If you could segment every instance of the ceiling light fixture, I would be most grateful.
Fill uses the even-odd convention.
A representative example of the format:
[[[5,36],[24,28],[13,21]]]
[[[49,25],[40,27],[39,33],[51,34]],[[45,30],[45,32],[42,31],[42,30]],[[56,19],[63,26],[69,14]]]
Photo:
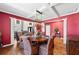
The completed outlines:
[[[37,22],[41,22],[42,18],[42,15],[43,13],[36,9],[36,13],[35,20]],[[41,15],[40,19],[38,19],[38,15],[39,17]]]

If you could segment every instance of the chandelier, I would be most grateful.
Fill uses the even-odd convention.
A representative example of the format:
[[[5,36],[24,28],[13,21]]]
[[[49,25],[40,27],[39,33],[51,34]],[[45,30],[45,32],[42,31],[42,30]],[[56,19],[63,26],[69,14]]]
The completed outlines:
[[[42,20],[42,12],[39,11],[39,10],[36,10],[36,17],[35,17],[35,22],[36,22],[35,26],[37,31],[41,32],[41,27],[43,26],[41,25],[41,20]],[[41,15],[40,19],[38,18],[38,14]],[[37,14],[37,13],[39,13]]]
[[[36,22],[41,22],[42,18],[42,12],[41,12],[38,10],[36,10],[35,21]],[[37,17],[40,16],[40,19]],[[38,14],[39,14],[39,15],[38,16]]]

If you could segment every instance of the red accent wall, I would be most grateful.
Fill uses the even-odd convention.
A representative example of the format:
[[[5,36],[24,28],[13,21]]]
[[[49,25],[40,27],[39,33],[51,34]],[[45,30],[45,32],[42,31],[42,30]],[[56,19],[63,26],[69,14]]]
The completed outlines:
[[[29,21],[33,21],[30,19],[21,17],[10,14],[5,13],[1,12],[0,13],[0,32],[2,32],[2,44],[5,45],[12,43],[11,42],[11,37],[10,39],[11,35],[11,30],[10,25],[11,27],[10,22],[10,17],[13,17],[19,19]]]
[[[10,20],[8,15],[4,14],[1,14],[0,12],[0,25],[1,23],[0,29],[2,30],[0,30],[2,33],[2,43],[3,45],[10,44]]]
[[[79,14],[74,14],[76,15],[70,15],[72,16],[68,17],[68,35],[73,35],[71,34],[78,35],[79,35]]]
[[[79,13],[76,14],[72,15],[71,15],[66,18],[68,18],[67,23],[67,35],[69,40],[79,40]]]
[[[57,28],[58,28],[60,32],[62,37],[63,37],[63,21],[59,21],[57,22],[52,22],[50,26],[51,26],[51,34],[55,32],[54,29]]]

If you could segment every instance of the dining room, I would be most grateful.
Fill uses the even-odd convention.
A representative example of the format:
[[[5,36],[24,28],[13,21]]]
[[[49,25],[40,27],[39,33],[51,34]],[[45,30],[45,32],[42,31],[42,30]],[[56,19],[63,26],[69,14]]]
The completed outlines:
[[[68,3],[28,3],[30,4],[24,3],[25,4],[19,3],[0,3],[0,33],[0,55],[66,55],[79,54],[78,51],[79,53],[78,39],[79,31],[78,33],[79,27],[79,14],[78,12],[79,8],[79,4],[73,3],[72,4]],[[76,26],[74,25],[75,23],[76,25]]]

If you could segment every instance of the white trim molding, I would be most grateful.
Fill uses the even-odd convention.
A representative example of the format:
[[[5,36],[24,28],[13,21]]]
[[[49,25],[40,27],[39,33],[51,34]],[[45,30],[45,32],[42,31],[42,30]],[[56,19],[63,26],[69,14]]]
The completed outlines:
[[[66,44],[67,36],[67,18],[62,19],[64,20],[63,29],[64,27],[64,44]]]
[[[5,47],[13,45],[15,44],[6,44],[8,45],[4,45],[1,47]]]

